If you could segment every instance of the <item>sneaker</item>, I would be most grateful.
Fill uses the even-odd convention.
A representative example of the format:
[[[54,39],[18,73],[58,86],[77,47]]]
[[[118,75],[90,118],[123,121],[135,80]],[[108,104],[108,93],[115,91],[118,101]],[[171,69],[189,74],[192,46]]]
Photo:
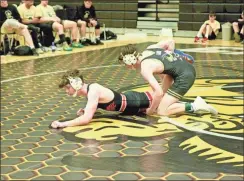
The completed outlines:
[[[72,51],[73,49],[66,43],[68,42],[64,42],[63,45],[63,50],[68,51]]]
[[[96,44],[99,45],[104,45],[104,44],[103,41],[102,43],[100,39],[96,39]]]
[[[37,48],[36,51],[38,54],[43,54],[44,52],[41,48]]]
[[[238,33],[234,33],[234,38],[236,43],[237,41],[237,43],[241,41],[240,35]]]
[[[200,38],[196,36],[195,35],[194,42],[199,42],[200,40]]]
[[[56,44],[56,45],[55,48],[56,46],[55,50],[58,51],[62,51],[63,49],[63,43],[61,44]]]
[[[205,37],[202,39],[202,43],[206,43],[208,40],[209,39]]]
[[[86,40],[89,44],[90,45],[97,45],[96,41],[92,41],[88,39]]]
[[[207,104],[199,95],[195,100],[193,104],[194,113],[210,113],[214,115],[217,115],[218,113],[216,109],[212,106]]]
[[[41,49],[45,52],[51,51],[52,50],[48,47],[46,47],[42,46]]]
[[[85,47],[83,45],[77,42],[73,42],[71,46],[74,48],[80,48]]]
[[[34,47],[32,50],[33,55],[38,56],[39,56],[39,55]]]
[[[89,46],[90,45],[88,41],[87,40],[87,39],[83,40],[80,40],[80,43],[84,46]]]

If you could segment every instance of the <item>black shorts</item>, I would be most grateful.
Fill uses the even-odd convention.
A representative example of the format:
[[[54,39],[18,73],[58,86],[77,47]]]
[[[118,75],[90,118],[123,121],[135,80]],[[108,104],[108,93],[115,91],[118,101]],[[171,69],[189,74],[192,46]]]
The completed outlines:
[[[37,25],[42,29],[40,30],[45,30],[43,31],[47,30],[51,30],[50,29],[52,30],[54,28],[52,27],[54,22],[49,22],[45,23],[41,23]]]
[[[123,114],[131,115],[136,114],[140,112],[142,112],[146,110],[146,109],[150,107],[152,101],[152,97],[150,93],[148,92],[141,92],[131,91],[127,91],[121,94],[124,95],[126,100],[124,100],[125,105],[125,109],[123,110]]]
[[[208,36],[209,41],[210,40],[213,40],[217,38],[215,37],[217,37],[213,31],[212,31],[211,35]],[[203,37],[206,37],[204,36],[206,35],[202,34]]]
[[[238,25],[240,32],[244,24],[244,21],[240,21],[242,22],[238,22]]]

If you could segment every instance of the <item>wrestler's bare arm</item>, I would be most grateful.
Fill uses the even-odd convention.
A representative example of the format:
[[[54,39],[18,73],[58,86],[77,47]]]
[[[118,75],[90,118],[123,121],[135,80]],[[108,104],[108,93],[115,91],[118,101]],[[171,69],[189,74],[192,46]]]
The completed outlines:
[[[161,86],[164,94],[165,93],[166,93],[169,88],[170,88],[174,81],[172,77],[170,75],[164,74],[160,74],[159,77],[160,77],[161,83],[162,85]]]
[[[163,95],[163,91],[160,85],[154,76],[154,73],[163,72],[163,67],[161,67],[159,69],[160,64],[162,66],[162,64],[154,61],[154,60],[150,61],[143,61],[141,65],[141,74],[143,77],[150,85],[153,90],[153,99],[152,104],[147,113],[150,114],[151,112],[151,114],[156,110],[159,105],[161,99]]]
[[[99,92],[96,86],[98,85],[91,85],[90,90],[87,96],[88,100],[86,106],[84,110],[84,114],[80,116],[79,117],[69,121],[63,122],[55,121],[50,125],[54,128],[59,128],[75,126],[79,126],[88,124],[92,119],[97,109],[99,98]]]

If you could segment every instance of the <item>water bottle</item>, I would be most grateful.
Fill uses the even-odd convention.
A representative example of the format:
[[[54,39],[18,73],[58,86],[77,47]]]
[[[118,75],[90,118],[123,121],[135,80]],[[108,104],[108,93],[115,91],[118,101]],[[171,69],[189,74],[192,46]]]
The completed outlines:
[[[51,48],[52,52],[55,52],[56,48],[54,42],[52,42],[52,44]]]

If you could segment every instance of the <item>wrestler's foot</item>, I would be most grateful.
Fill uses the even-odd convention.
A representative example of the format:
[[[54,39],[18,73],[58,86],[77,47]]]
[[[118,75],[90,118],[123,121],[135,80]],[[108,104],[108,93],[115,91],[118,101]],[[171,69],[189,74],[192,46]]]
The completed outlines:
[[[195,100],[193,104],[194,113],[210,113],[214,115],[217,115],[218,113],[216,109],[212,106],[207,104],[202,98],[198,96]]]

